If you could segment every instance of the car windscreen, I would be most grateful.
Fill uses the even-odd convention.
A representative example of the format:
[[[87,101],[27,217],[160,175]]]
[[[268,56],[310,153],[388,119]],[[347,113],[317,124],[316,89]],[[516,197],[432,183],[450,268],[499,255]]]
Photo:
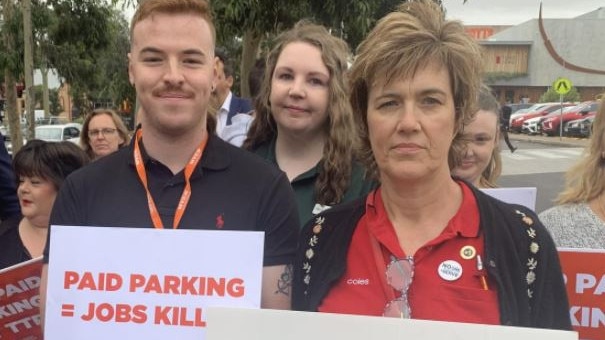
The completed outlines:
[[[62,139],[62,128],[60,127],[58,128],[50,128],[36,129],[35,132],[35,137],[42,140],[49,141],[61,141]]]

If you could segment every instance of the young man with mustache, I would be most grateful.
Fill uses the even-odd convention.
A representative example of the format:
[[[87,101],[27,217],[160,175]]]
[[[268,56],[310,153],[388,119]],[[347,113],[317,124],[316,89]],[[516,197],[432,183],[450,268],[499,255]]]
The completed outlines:
[[[284,174],[250,153],[232,146],[207,132],[206,121],[210,95],[217,82],[217,60],[214,55],[215,34],[209,3],[204,0],[148,0],[140,3],[131,23],[131,50],[128,56],[130,81],[135,86],[141,107],[141,126],[136,132],[131,145],[103,158],[68,179],[58,196],[50,221],[52,225],[112,226],[140,228],[153,226],[157,228],[246,230],[265,231],[265,242],[261,307],[290,309],[291,262],[296,248],[298,228],[298,218],[294,195]],[[48,247],[44,253],[47,262],[49,251]],[[43,281],[42,296],[46,295]]]

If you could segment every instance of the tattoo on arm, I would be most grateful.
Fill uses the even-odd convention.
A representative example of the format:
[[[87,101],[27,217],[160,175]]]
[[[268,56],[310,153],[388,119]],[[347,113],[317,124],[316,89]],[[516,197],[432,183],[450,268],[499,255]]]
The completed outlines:
[[[290,265],[286,265],[277,282],[277,289],[274,294],[283,294],[287,296],[290,296],[291,292],[292,281],[293,275],[293,267],[290,263]]]

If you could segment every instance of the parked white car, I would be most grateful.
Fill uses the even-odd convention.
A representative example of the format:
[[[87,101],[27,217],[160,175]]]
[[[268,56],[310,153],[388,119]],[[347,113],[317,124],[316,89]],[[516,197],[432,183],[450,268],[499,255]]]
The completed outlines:
[[[527,134],[534,135],[540,133],[539,126],[540,128],[540,122],[545,118],[541,116],[532,118],[529,119],[524,121],[523,124],[522,128],[522,132]]]
[[[78,123],[67,123],[69,124],[51,125],[47,125],[37,126],[35,129],[35,138],[41,140],[58,142],[59,141],[69,141],[78,144],[81,131],[82,131],[82,125]]]

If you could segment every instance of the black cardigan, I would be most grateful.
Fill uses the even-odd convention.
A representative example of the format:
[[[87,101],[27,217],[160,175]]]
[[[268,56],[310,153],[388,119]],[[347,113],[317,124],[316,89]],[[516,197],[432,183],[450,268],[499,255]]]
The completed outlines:
[[[470,186],[476,198],[480,215],[480,228],[484,234],[485,249],[486,257],[485,261],[489,276],[497,285],[500,319],[502,325],[571,330],[571,324],[567,296],[556,248],[549,234],[533,212],[525,207],[504,203]],[[365,197],[355,201],[340,205],[324,212],[308,223],[303,230],[294,268],[293,297],[293,309],[305,311],[317,311],[318,307],[331,288],[345,272],[348,249],[358,222],[365,213]]]

